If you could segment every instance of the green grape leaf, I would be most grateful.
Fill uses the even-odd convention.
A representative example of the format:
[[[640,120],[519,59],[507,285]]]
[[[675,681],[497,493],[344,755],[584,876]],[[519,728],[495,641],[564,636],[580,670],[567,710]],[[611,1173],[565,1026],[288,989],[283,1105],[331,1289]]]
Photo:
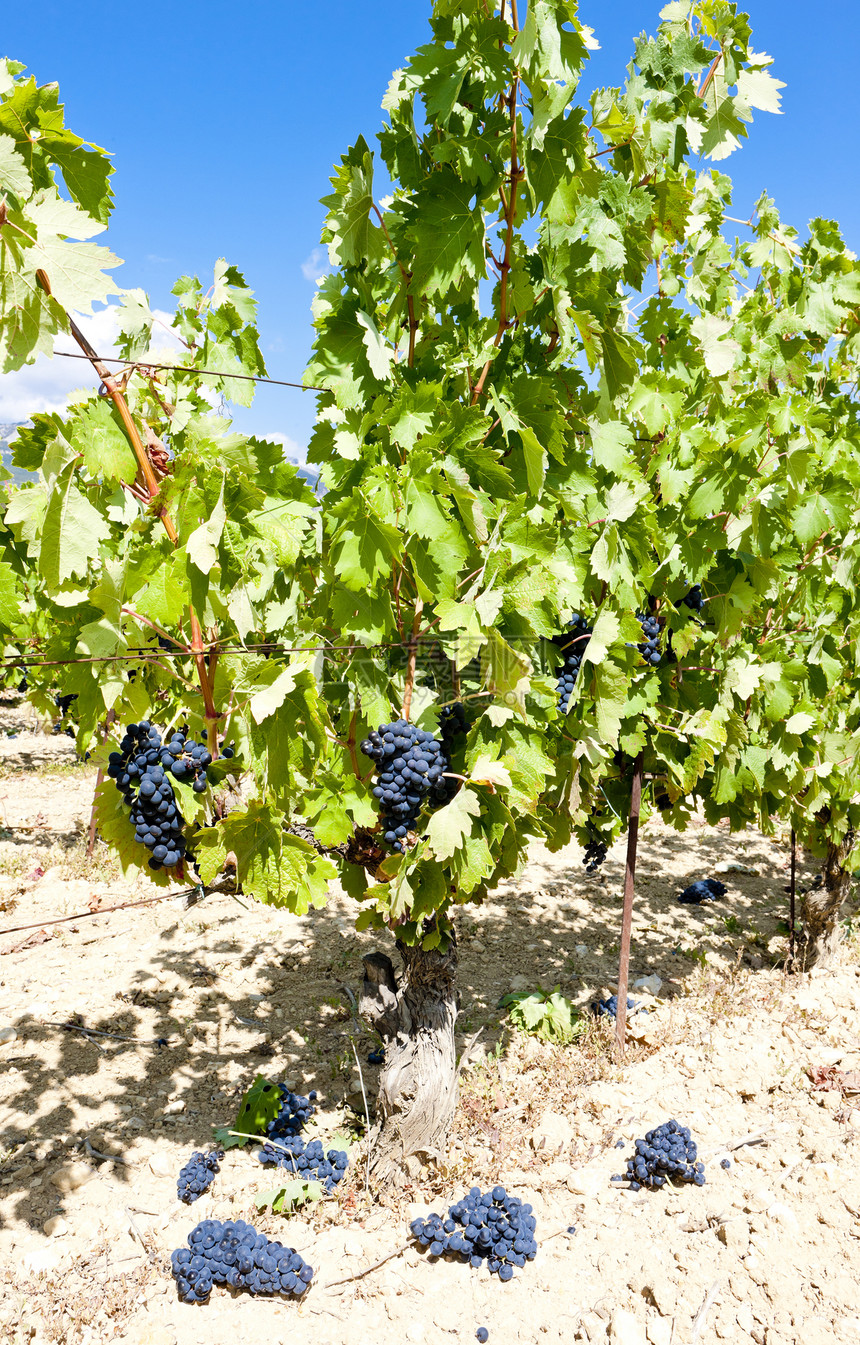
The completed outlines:
[[[225,1149],[245,1146],[255,1138],[265,1137],[267,1127],[279,1114],[282,1101],[282,1096],[279,1085],[258,1074],[253,1083],[243,1096],[234,1125],[218,1128],[214,1132],[216,1141]]]

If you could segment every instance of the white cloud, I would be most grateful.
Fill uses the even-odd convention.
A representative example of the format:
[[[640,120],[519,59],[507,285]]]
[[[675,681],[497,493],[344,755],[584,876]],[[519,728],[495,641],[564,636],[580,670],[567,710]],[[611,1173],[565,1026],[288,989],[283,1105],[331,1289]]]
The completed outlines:
[[[70,358],[58,352],[67,352],[75,356],[83,354],[72,337],[62,334],[55,339],[56,356],[51,359],[40,355],[33,364],[0,377],[0,424],[20,423],[29,419],[34,413],[62,411],[73,393],[82,388],[96,388],[100,380],[86,359]],[[76,323],[100,356],[109,358],[117,355],[116,341],[118,334],[115,305],[109,305],[91,316],[76,316]],[[174,315],[161,310],[152,310],[157,322],[153,332],[152,349],[168,359],[175,358],[172,352],[182,349],[179,340],[169,329]]]
[[[307,447],[302,445],[286,434],[279,432],[272,432],[256,435],[260,439],[281,444],[288,460],[298,464],[305,464],[307,457]]]
[[[321,247],[315,247],[306,259],[301,265],[301,270],[305,279],[309,281],[316,281],[329,272],[331,268],[329,263],[327,250]]]

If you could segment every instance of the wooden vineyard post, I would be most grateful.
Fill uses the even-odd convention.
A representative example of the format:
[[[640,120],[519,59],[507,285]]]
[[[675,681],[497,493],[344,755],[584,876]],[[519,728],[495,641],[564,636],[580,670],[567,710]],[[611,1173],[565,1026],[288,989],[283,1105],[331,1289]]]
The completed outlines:
[[[793,973],[795,964],[796,946],[796,934],[795,930],[796,914],[796,832],[792,828],[790,843],[791,847],[790,856],[790,919],[789,950],[789,968]]]
[[[616,1025],[616,1042],[619,1052],[623,1054],[625,1045],[629,967],[635,871],[641,802],[643,771],[643,755],[641,751],[635,760],[632,784],[628,829],[628,840],[625,875],[621,940],[617,994]]]

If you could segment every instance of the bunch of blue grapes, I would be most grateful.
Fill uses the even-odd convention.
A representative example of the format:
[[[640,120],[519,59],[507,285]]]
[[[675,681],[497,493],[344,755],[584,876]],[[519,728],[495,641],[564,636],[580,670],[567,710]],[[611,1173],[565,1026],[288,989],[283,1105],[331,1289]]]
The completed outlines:
[[[379,772],[377,782],[372,791],[380,803],[380,818],[385,842],[396,851],[405,853],[404,839],[415,824],[426,801],[441,806],[450,801],[458,789],[458,782],[443,778],[449,766],[449,757],[444,745],[429,733],[401,718],[372,731],[361,744],[361,751],[375,761]]]
[[[271,1139],[280,1140],[299,1135],[305,1124],[315,1112],[314,1104],[318,1098],[315,1089],[305,1096],[290,1091],[284,1084],[279,1084],[281,1101],[278,1113],[266,1126],[266,1133]]]
[[[205,1194],[220,1169],[220,1161],[224,1156],[224,1150],[216,1149],[207,1154],[195,1151],[180,1172],[177,1184],[178,1199],[186,1203],[192,1203]]]
[[[536,1222],[531,1205],[507,1194],[504,1187],[498,1186],[484,1195],[474,1186],[463,1200],[449,1207],[447,1219],[433,1213],[426,1219],[416,1219],[410,1226],[413,1237],[434,1256],[453,1254],[477,1269],[486,1261],[489,1271],[504,1281],[512,1279],[515,1267],[522,1268],[528,1260],[533,1260],[537,1252],[535,1236]]]
[[[110,753],[108,775],[113,779],[130,809],[136,840],[153,852],[148,864],[151,870],[174,867],[186,856],[185,821],[177,806],[169,775],[182,782],[191,778],[193,791],[200,793],[206,788],[206,771],[212,759],[203,742],[199,743],[187,738],[184,731],[176,730],[164,745],[158,729],[147,721],[128,726],[118,752]]]
[[[626,1177],[629,1182],[629,1189],[637,1191],[643,1186],[657,1190],[669,1181],[689,1182],[702,1187],[705,1183],[704,1163],[697,1161],[697,1148],[691,1137],[690,1128],[679,1126],[676,1120],[672,1119],[646,1133],[645,1138],[635,1141],[635,1155],[627,1161]],[[625,1180],[621,1175],[611,1178],[617,1182]]]
[[[298,1297],[305,1292],[313,1277],[313,1270],[294,1249],[269,1240],[241,1219],[234,1221],[203,1220],[189,1235],[187,1247],[175,1250],[171,1255],[172,1269],[181,1301],[191,1303],[207,1301],[213,1286],[219,1284],[247,1290],[253,1295],[292,1295]]]
[[[618,1007],[618,998],[617,994],[602,1000],[597,1001],[592,1007],[595,1014],[599,1017],[608,1017],[616,1020]],[[630,1011],[636,1010],[639,1003],[628,996],[627,1003],[627,1010]]]
[[[557,673],[558,708],[564,715],[567,711],[592,629],[581,614],[575,612],[567,624],[565,633],[554,638],[554,642],[564,653],[564,661]]]
[[[711,878],[696,881],[685,888],[678,898],[679,902],[685,904],[700,904],[704,902],[713,901],[723,896],[727,891],[726,886],[718,880]]]
[[[608,850],[607,844],[600,839],[590,838],[586,846],[582,861],[585,866],[586,873],[592,874],[602,865],[606,858]]]
[[[445,755],[449,760],[453,752],[456,739],[467,731],[467,724],[465,708],[462,702],[457,701],[444,706],[439,715],[439,735]]]
[[[52,733],[56,735],[63,734],[75,739],[75,729],[70,725],[63,724],[72,703],[78,699],[78,693],[69,694],[56,694],[54,698],[55,704],[59,713],[59,720],[52,725]]]
[[[325,1153],[321,1140],[313,1140],[307,1144],[296,1135],[274,1144],[265,1144],[258,1155],[259,1161],[265,1165],[271,1165],[289,1170],[302,1179],[319,1181],[330,1194],[346,1174],[349,1161],[346,1152],[332,1149]]]
[[[680,605],[686,605],[691,611],[700,612],[704,609],[705,601],[700,583],[692,586],[684,597],[680,599]]]
[[[655,666],[661,662],[661,655],[659,646],[660,634],[660,625],[656,617],[638,611],[636,615],[642,628],[643,636],[643,641],[636,646],[647,664]]]

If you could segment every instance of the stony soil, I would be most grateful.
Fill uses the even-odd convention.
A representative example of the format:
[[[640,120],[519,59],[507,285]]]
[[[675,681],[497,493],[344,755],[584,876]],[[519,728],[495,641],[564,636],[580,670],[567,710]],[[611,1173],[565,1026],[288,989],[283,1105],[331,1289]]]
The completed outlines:
[[[784,975],[787,849],[751,831],[737,837],[701,825],[683,837],[650,827],[641,841],[634,935],[633,976],[657,973],[663,984],[647,1015],[632,1019],[636,1038],[623,1067],[613,1062],[609,1029],[597,1023],[572,1047],[551,1047],[510,1028],[497,1002],[510,988],[560,987],[581,1008],[611,989],[617,957],[623,848],[616,846],[599,877],[586,877],[575,848],[555,856],[537,850],[524,877],[461,921],[462,1046],[481,1029],[463,1070],[461,1104],[447,1164],[400,1197],[373,1201],[364,1190],[361,1141],[339,1195],[289,1219],[256,1210],[253,1196],[273,1184],[249,1151],[230,1151],[211,1192],[191,1208],[176,1201],[176,1176],[193,1149],[209,1145],[213,1125],[232,1122],[240,1095],[259,1072],[321,1095],[311,1133],[364,1132],[356,1055],[371,1098],[377,1072],[366,1060],[374,1040],[351,1015],[342,986],[358,989],[362,956],[375,942],[353,932],[354,907],[341,895],[304,920],[214,895],[187,910],[182,896],[109,914],[90,911],[152,895],[145,882],[122,879],[102,847],[89,862],[83,848],[94,780],[67,738],[50,738],[8,704],[1,712],[0,764],[0,1340],[24,1344],[226,1345],[266,1337],[316,1345],[474,1340],[476,1327],[487,1325],[491,1344],[612,1340],[627,1345],[730,1341],[778,1345],[860,1341],[860,1098],[849,1089],[814,1090],[808,1068],[860,1071],[860,973],[852,934],[834,971]],[[241,1216],[298,1250],[317,1269],[314,1286],[301,1303],[264,1301],[217,1288],[206,1307],[178,1303],[167,1260],[200,1218]],[[406,1242],[410,1219],[498,1181],[533,1204],[538,1217],[539,1257],[510,1283],[409,1249],[361,1275]],[[636,1138],[671,1115],[690,1126],[708,1163],[706,1187],[634,1194],[611,1184]],[[730,892],[721,902],[700,909],[677,905],[677,890],[720,866]],[[72,1023],[117,1036],[89,1036],[59,1025]]]

